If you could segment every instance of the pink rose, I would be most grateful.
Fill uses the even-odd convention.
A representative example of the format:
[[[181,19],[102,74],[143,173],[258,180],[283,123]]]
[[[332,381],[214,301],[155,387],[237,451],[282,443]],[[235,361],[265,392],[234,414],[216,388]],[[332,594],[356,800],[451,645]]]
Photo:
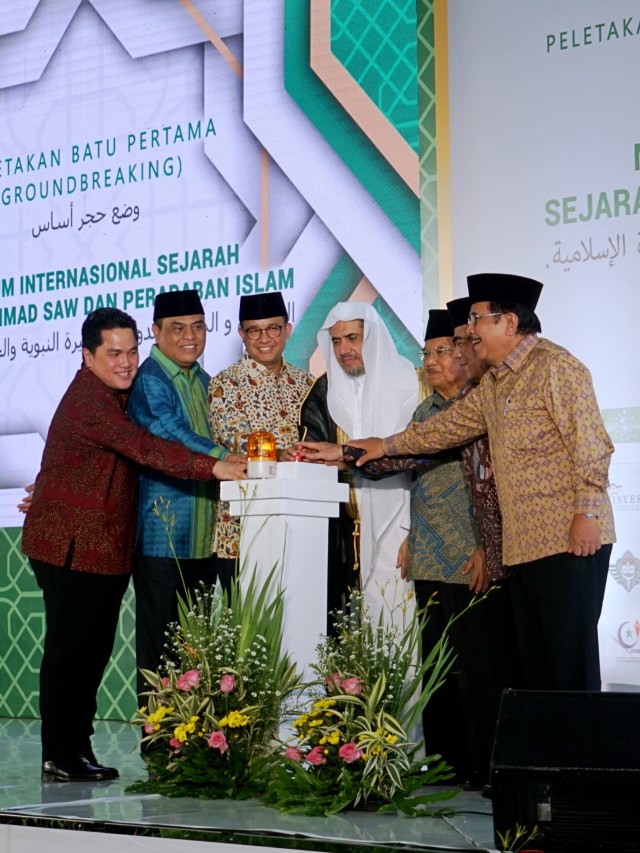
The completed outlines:
[[[306,756],[306,761],[310,764],[314,766],[318,766],[327,762],[323,752],[322,748],[319,746],[315,746]]]
[[[339,672],[335,672],[326,678],[326,682],[329,693],[337,689],[341,686],[341,680]]]
[[[156,687],[156,691],[161,692],[165,688],[170,687],[170,682],[168,677],[163,677],[157,682]]]
[[[342,689],[346,694],[356,696],[360,695],[362,691],[362,684],[359,678],[355,677],[350,677],[343,680],[340,685]]]
[[[207,742],[213,749],[218,749],[222,755],[228,748],[228,744],[225,735],[222,731],[217,731],[212,733]]]
[[[178,689],[186,692],[199,685],[200,683],[200,674],[198,670],[194,669],[184,673],[178,678],[177,683]]]
[[[345,743],[340,748],[338,752],[339,757],[346,763],[353,763],[363,756],[363,751],[357,747],[356,743]]]
[[[291,746],[287,748],[284,755],[287,759],[291,760],[297,763],[301,763],[303,756],[300,750],[296,747]]]
[[[146,724],[145,722],[144,729],[145,733],[149,734],[153,733],[155,729],[153,724],[147,722]]]
[[[232,692],[235,686],[235,680],[232,674],[223,674],[220,680],[220,688],[221,692],[226,693]]]
[[[169,744],[173,749],[173,754],[179,754],[181,751],[182,745],[180,741],[174,737],[169,740]]]

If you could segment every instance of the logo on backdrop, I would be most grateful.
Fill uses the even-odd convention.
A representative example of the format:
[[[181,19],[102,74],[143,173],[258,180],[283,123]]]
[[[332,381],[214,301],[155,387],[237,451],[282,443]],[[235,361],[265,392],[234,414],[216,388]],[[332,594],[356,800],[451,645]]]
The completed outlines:
[[[640,654],[640,648],[636,648],[640,640],[640,621],[637,620],[633,623],[626,621],[621,623],[618,629],[616,637],[612,638],[620,647],[630,654]]]
[[[628,491],[624,491],[621,485],[611,483],[607,490],[613,507],[615,511],[627,510],[630,511],[640,511],[640,494]]]
[[[630,551],[625,551],[621,557],[616,560],[609,570],[610,574],[614,580],[624,588],[627,592],[631,592],[634,587],[640,584],[640,559],[636,558]]]

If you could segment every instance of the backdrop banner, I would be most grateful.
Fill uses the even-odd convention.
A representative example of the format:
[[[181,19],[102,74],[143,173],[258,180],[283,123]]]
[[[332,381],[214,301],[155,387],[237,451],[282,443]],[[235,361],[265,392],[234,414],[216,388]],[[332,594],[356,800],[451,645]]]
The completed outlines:
[[[640,259],[640,128],[629,102],[629,84],[640,72],[640,14],[632,0],[612,0],[605,5],[595,0],[542,0],[530,4],[499,0],[451,0],[441,5],[448,29],[448,104],[450,180],[450,221],[439,220],[440,229],[448,229],[452,248],[452,291],[462,296],[467,274],[481,272],[513,272],[539,279],[546,284],[538,307],[544,335],[567,348],[589,367],[608,430],[616,444],[610,491],[616,515],[618,542],[614,545],[604,608],[600,625],[604,684],[640,686],[640,383],[634,371],[640,357],[640,338],[636,332]]]
[[[202,296],[209,337],[202,365],[212,375],[241,357],[237,308],[242,295],[281,290],[295,328],[285,356],[299,366],[323,369],[315,355],[317,331],[334,302],[355,298],[375,304],[404,354],[415,361],[422,330],[415,0],[178,0],[169,4],[141,0],[27,0],[0,8],[0,380],[3,392],[0,437],[0,678],[12,687],[0,696],[0,715],[36,715],[38,652],[43,630],[40,595],[19,550],[21,517],[14,507],[37,472],[51,416],[81,361],[80,327],[86,314],[102,305],[116,306],[134,315],[139,323],[141,356],[146,358],[152,342],[152,308],[155,295],[168,289],[196,288]],[[117,677],[100,699],[102,714],[118,716],[134,668],[128,644],[132,625],[125,621],[114,659]]]

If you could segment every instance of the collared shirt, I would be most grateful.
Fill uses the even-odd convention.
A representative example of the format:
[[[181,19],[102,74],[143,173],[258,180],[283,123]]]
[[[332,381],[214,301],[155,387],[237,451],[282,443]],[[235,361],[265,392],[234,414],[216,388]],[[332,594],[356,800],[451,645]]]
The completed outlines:
[[[615,541],[612,509],[607,493],[609,464],[613,446],[603,424],[587,368],[565,349],[545,339],[528,334],[512,351],[504,362],[488,371],[477,386],[453,407],[422,424],[411,424],[405,431],[383,440],[384,452],[390,455],[435,451],[465,443],[488,432],[499,500],[503,518],[503,557],[506,565],[513,565],[568,551],[570,526],[576,513],[587,512],[598,515],[603,544]]]
[[[196,434],[208,439],[210,435],[208,420],[208,408],[207,389],[203,380],[208,384],[210,378],[196,361],[187,371],[183,370],[166,356],[157,345],[153,345],[150,356],[158,362],[172,383],[180,397],[185,410],[189,426]],[[211,448],[210,455],[223,458],[227,455],[227,451],[219,447]]]
[[[480,537],[481,544],[485,552],[487,575],[490,582],[505,580],[510,577],[510,570],[503,565],[502,546],[502,520],[488,439],[485,435],[462,447],[461,452],[462,462],[470,487],[474,516]],[[452,402],[461,400],[478,384],[473,382],[466,385],[456,396]]]
[[[468,483],[464,473],[459,450],[426,471],[419,473],[411,485],[410,524],[407,559],[407,576],[413,580],[430,580],[464,584],[469,581],[461,574],[479,543],[479,536],[472,516],[471,497]],[[413,423],[420,424],[431,419],[450,404],[439,393],[433,393],[420,404],[413,416]]]
[[[313,383],[311,376],[304,371],[284,361],[279,375],[254,360],[245,352],[241,360],[222,371],[209,383],[209,419],[212,439],[236,452],[245,453],[248,436],[258,429],[267,430],[275,436],[277,449],[283,449],[297,442],[299,410]],[[237,556],[239,540],[239,520],[231,516],[227,502],[219,502],[217,506],[212,550],[221,557],[232,558]]]
[[[212,441],[207,417],[208,411],[207,390],[210,377],[196,362],[185,372],[154,344],[149,357],[141,366],[133,386],[127,412],[134,421],[160,437],[181,442],[192,450],[223,460],[227,454],[226,449]],[[158,472],[147,469],[139,477],[138,532],[142,553],[148,557],[172,557],[171,544],[179,558],[200,559],[210,556],[215,494],[215,483],[189,482],[164,476]],[[154,512],[154,504],[161,498],[171,502],[169,513],[175,520],[171,534],[171,543],[164,522]]]
[[[28,556],[56,566],[63,566],[71,550],[71,569],[80,572],[123,575],[131,573],[134,541],[137,468],[135,463],[161,469],[176,478],[213,480],[213,464],[210,457],[195,454],[179,444],[162,440],[132,422],[123,411],[129,395],[111,389],[84,366],[76,375],[58,406],[50,426],[40,469],[35,486],[32,505],[26,517],[22,538],[23,552]]]

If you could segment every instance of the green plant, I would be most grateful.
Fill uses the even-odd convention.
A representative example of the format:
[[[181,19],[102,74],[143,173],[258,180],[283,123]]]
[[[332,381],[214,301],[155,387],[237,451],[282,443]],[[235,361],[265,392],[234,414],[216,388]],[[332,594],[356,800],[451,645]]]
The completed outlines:
[[[301,685],[295,666],[282,648],[283,596],[276,583],[274,566],[265,583],[258,587],[255,572],[244,585],[233,584],[229,599],[219,586],[186,594],[179,602],[179,621],[169,627],[169,640],[161,672],[142,671],[149,685],[148,704],[140,709],[136,722],[145,729],[150,780],[138,782],[128,790],[155,792],[173,796],[190,795],[213,798],[254,796],[263,792],[266,780],[261,771],[265,760],[276,747],[283,704]],[[168,502],[156,508],[165,522],[169,538],[172,525]]]
[[[508,830],[504,833],[498,832],[497,834],[501,845],[500,849],[506,853],[543,853],[543,850],[530,848],[525,849],[525,845],[537,838],[538,834],[538,829],[536,825],[530,832],[526,827],[516,824],[515,832]]]
[[[318,647],[317,680],[312,686],[323,688],[306,711],[293,722],[295,734],[273,768],[270,787],[265,801],[283,811],[311,814],[332,814],[348,808],[376,808],[382,811],[400,810],[409,815],[436,813],[423,807],[455,796],[457,789],[419,792],[422,787],[452,778],[451,768],[438,756],[418,759],[419,745],[410,741],[408,734],[418,721],[430,697],[441,685],[454,660],[447,631],[423,659],[421,652],[421,634],[428,612],[407,617],[403,628],[384,626],[382,619],[374,626],[363,608],[361,596],[354,592],[346,614],[336,613],[337,636],[324,638]]]

